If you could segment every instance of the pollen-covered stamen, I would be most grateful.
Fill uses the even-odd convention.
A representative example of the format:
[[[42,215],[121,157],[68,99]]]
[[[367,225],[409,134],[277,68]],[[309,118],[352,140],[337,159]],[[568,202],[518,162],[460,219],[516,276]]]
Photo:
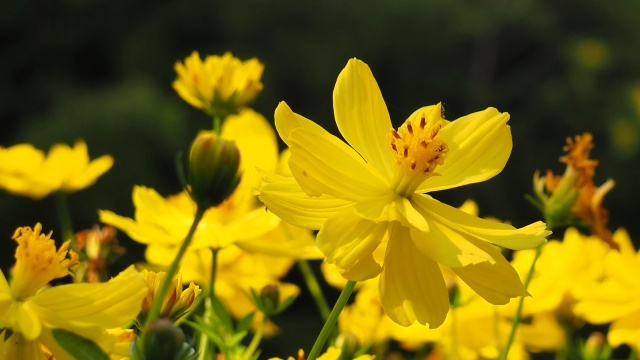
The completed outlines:
[[[446,143],[443,137],[439,135],[440,130],[444,124],[442,120],[428,121],[423,113],[417,125],[411,122],[412,119],[407,120],[398,130],[392,129],[388,138],[393,157],[400,170],[396,179],[395,179],[396,191],[404,195],[408,195],[416,189],[419,184],[427,178],[436,174],[434,171],[438,165],[443,165],[448,148]]]

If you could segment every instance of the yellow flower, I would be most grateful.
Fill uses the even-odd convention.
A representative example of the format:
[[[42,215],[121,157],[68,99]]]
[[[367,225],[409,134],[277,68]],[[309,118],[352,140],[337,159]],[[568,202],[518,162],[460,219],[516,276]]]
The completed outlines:
[[[581,294],[580,300],[574,309],[575,313],[591,323],[600,324],[612,322],[607,335],[608,341],[612,346],[616,347],[623,344],[627,344],[636,350],[640,350],[640,294],[640,282],[637,277],[640,272],[640,251],[635,251],[628,234],[625,230],[621,229],[614,233],[613,237],[619,245],[621,251],[609,251],[605,259],[604,281]]]
[[[284,102],[279,105],[275,114],[277,131],[292,152],[289,162],[293,178],[265,173],[260,198],[274,214],[296,225],[318,230],[317,245],[330,262],[342,269],[344,278],[361,281],[380,275],[380,292],[385,312],[395,321],[406,326],[416,321],[436,328],[444,321],[448,308],[447,289],[437,263],[448,266],[484,298],[495,304],[506,304],[510,298],[527,294],[516,273],[495,245],[513,249],[533,248],[544,242],[549,233],[541,221],[518,230],[508,225],[480,219],[437,201],[425,193],[487,180],[500,172],[508,159],[512,147],[510,130],[506,123],[509,116],[491,108],[451,121],[443,120],[441,104],[420,108],[397,130],[393,129],[382,95],[368,65],[353,58],[339,76],[334,91],[334,112],[338,128],[349,146],[309,120],[292,112]]]
[[[172,280],[169,290],[165,296],[160,312],[160,317],[165,318],[169,318],[174,321],[186,314],[196,297],[201,293],[201,289],[191,281],[187,289],[183,290],[182,276],[179,272]],[[166,272],[157,272],[149,271],[145,269],[141,272],[149,290],[143,301],[141,312],[138,319],[138,323],[142,324],[151,307],[166,276]]]
[[[47,235],[41,234],[41,225],[37,224],[34,228],[24,227],[17,229],[14,238],[18,243],[16,251],[16,262],[11,283],[7,282],[4,274],[0,271],[0,328],[9,328],[13,333],[4,343],[0,359],[34,359],[43,357],[42,344],[58,359],[71,359],[70,355],[52,338],[52,329],[62,329],[73,332],[94,342],[108,353],[114,349],[115,338],[107,333],[106,329],[119,327],[132,320],[139,312],[143,298],[147,289],[141,276],[132,266],[106,283],[86,284],[70,284],[40,289],[51,280],[69,275],[69,268],[77,262],[77,254],[67,250],[68,242],[56,249],[54,241]]]
[[[178,76],[173,83],[173,88],[184,100],[194,107],[209,111],[217,111],[221,108],[228,110],[228,113],[233,113],[253,100],[263,87],[260,79],[265,66],[255,58],[245,61],[241,61],[228,52],[221,56],[207,56],[203,61],[195,50],[183,63],[179,62],[175,63],[175,70]]]
[[[40,199],[55,191],[62,191],[66,193],[71,193],[87,187],[93,184],[97,178],[110,169],[113,164],[113,158],[107,154],[90,162],[85,142],[80,140],[76,142],[73,148],[65,144],[54,144],[46,157],[42,151],[35,148],[30,144],[20,144],[7,148],[0,148],[0,186],[10,192],[18,195],[27,196],[34,199]]]
[[[594,236],[587,236],[580,234],[576,228],[568,228],[565,232],[563,241],[553,240],[549,241],[541,250],[528,290],[533,296],[524,300],[523,315],[532,315],[547,312],[552,312],[570,321],[573,317],[572,308],[580,294],[588,292],[602,279],[604,272],[604,259],[608,253],[612,251],[611,247],[601,239]],[[513,265],[521,275],[522,279],[526,277],[535,255],[535,250],[522,250],[514,253]],[[512,304],[512,308],[506,310],[512,314],[518,304]]]

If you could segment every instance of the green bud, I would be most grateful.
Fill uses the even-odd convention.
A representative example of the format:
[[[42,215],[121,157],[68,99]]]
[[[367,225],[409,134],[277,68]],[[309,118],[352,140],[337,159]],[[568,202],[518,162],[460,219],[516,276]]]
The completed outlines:
[[[144,342],[144,353],[142,358],[147,359],[152,359],[161,360],[165,359],[169,360],[178,359],[178,355],[182,352],[183,344],[185,340],[185,336],[182,330],[178,327],[174,326],[171,320],[162,318],[152,321],[147,327],[145,331]]]
[[[200,206],[206,208],[219,205],[223,201],[234,191],[240,180],[240,176],[238,172],[240,161],[240,153],[234,142],[223,139],[213,132],[209,131],[202,131],[196,138],[192,144],[189,158],[188,181],[191,198]]]

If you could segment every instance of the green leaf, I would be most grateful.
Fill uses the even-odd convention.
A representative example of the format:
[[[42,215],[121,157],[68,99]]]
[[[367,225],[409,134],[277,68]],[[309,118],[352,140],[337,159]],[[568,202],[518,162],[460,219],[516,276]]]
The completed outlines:
[[[248,314],[239,321],[237,325],[237,330],[238,332],[247,331],[249,328],[252,322],[255,315],[255,312],[251,312]]]
[[[62,329],[53,329],[52,332],[53,337],[58,344],[73,357],[77,359],[108,360],[109,360],[109,356],[103,352],[101,348],[92,341],[86,338],[80,336],[72,332]]]

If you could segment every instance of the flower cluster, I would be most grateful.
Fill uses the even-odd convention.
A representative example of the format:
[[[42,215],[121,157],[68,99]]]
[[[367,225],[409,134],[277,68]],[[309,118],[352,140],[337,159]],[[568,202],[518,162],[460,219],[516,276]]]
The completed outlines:
[[[291,109],[284,101],[275,107],[275,130],[264,116],[248,106],[263,88],[261,77],[264,67],[257,59],[243,61],[228,53],[203,58],[196,52],[175,64],[177,94],[212,120],[213,127],[198,130],[178,170],[182,187],[167,196],[145,185],[135,185],[131,194],[135,213],[123,215],[103,208],[96,216],[104,225],[74,233],[65,195],[90,186],[114,164],[109,154],[90,162],[85,142],[54,145],[47,156],[28,143],[0,149],[0,187],[11,193],[37,199],[56,193],[63,243],[58,245],[39,223],[32,227],[18,227],[12,238],[17,244],[12,271],[0,273],[0,359],[219,359],[232,360],[281,359],[261,352],[261,343],[271,336],[291,334],[278,326],[303,290],[285,277],[296,264],[325,324],[311,349],[299,349],[297,360],[365,360],[398,358],[433,359],[528,359],[538,352],[555,352],[558,359],[606,360],[616,351],[640,351],[640,283],[634,274],[640,272],[640,256],[624,228],[610,232],[603,197],[613,188],[613,179],[596,188],[594,180],[597,161],[589,158],[593,137],[587,133],[569,139],[561,162],[567,167],[563,175],[534,175],[532,202],[541,211],[543,219],[517,228],[508,221],[479,217],[479,205],[469,200],[459,208],[436,200],[437,192],[489,180],[504,170],[513,146],[508,114],[491,107],[451,120],[446,118],[442,102],[417,108],[399,127],[394,128],[381,91],[367,63],[351,58],[338,76],[333,93],[333,111],[341,139]],[[115,257],[126,251],[116,239],[116,228],[126,237],[145,246],[144,258],[111,277]],[[331,310],[314,271],[319,267],[326,282],[342,291]],[[277,135],[288,148],[279,152]],[[601,324],[611,324],[605,336]]]

